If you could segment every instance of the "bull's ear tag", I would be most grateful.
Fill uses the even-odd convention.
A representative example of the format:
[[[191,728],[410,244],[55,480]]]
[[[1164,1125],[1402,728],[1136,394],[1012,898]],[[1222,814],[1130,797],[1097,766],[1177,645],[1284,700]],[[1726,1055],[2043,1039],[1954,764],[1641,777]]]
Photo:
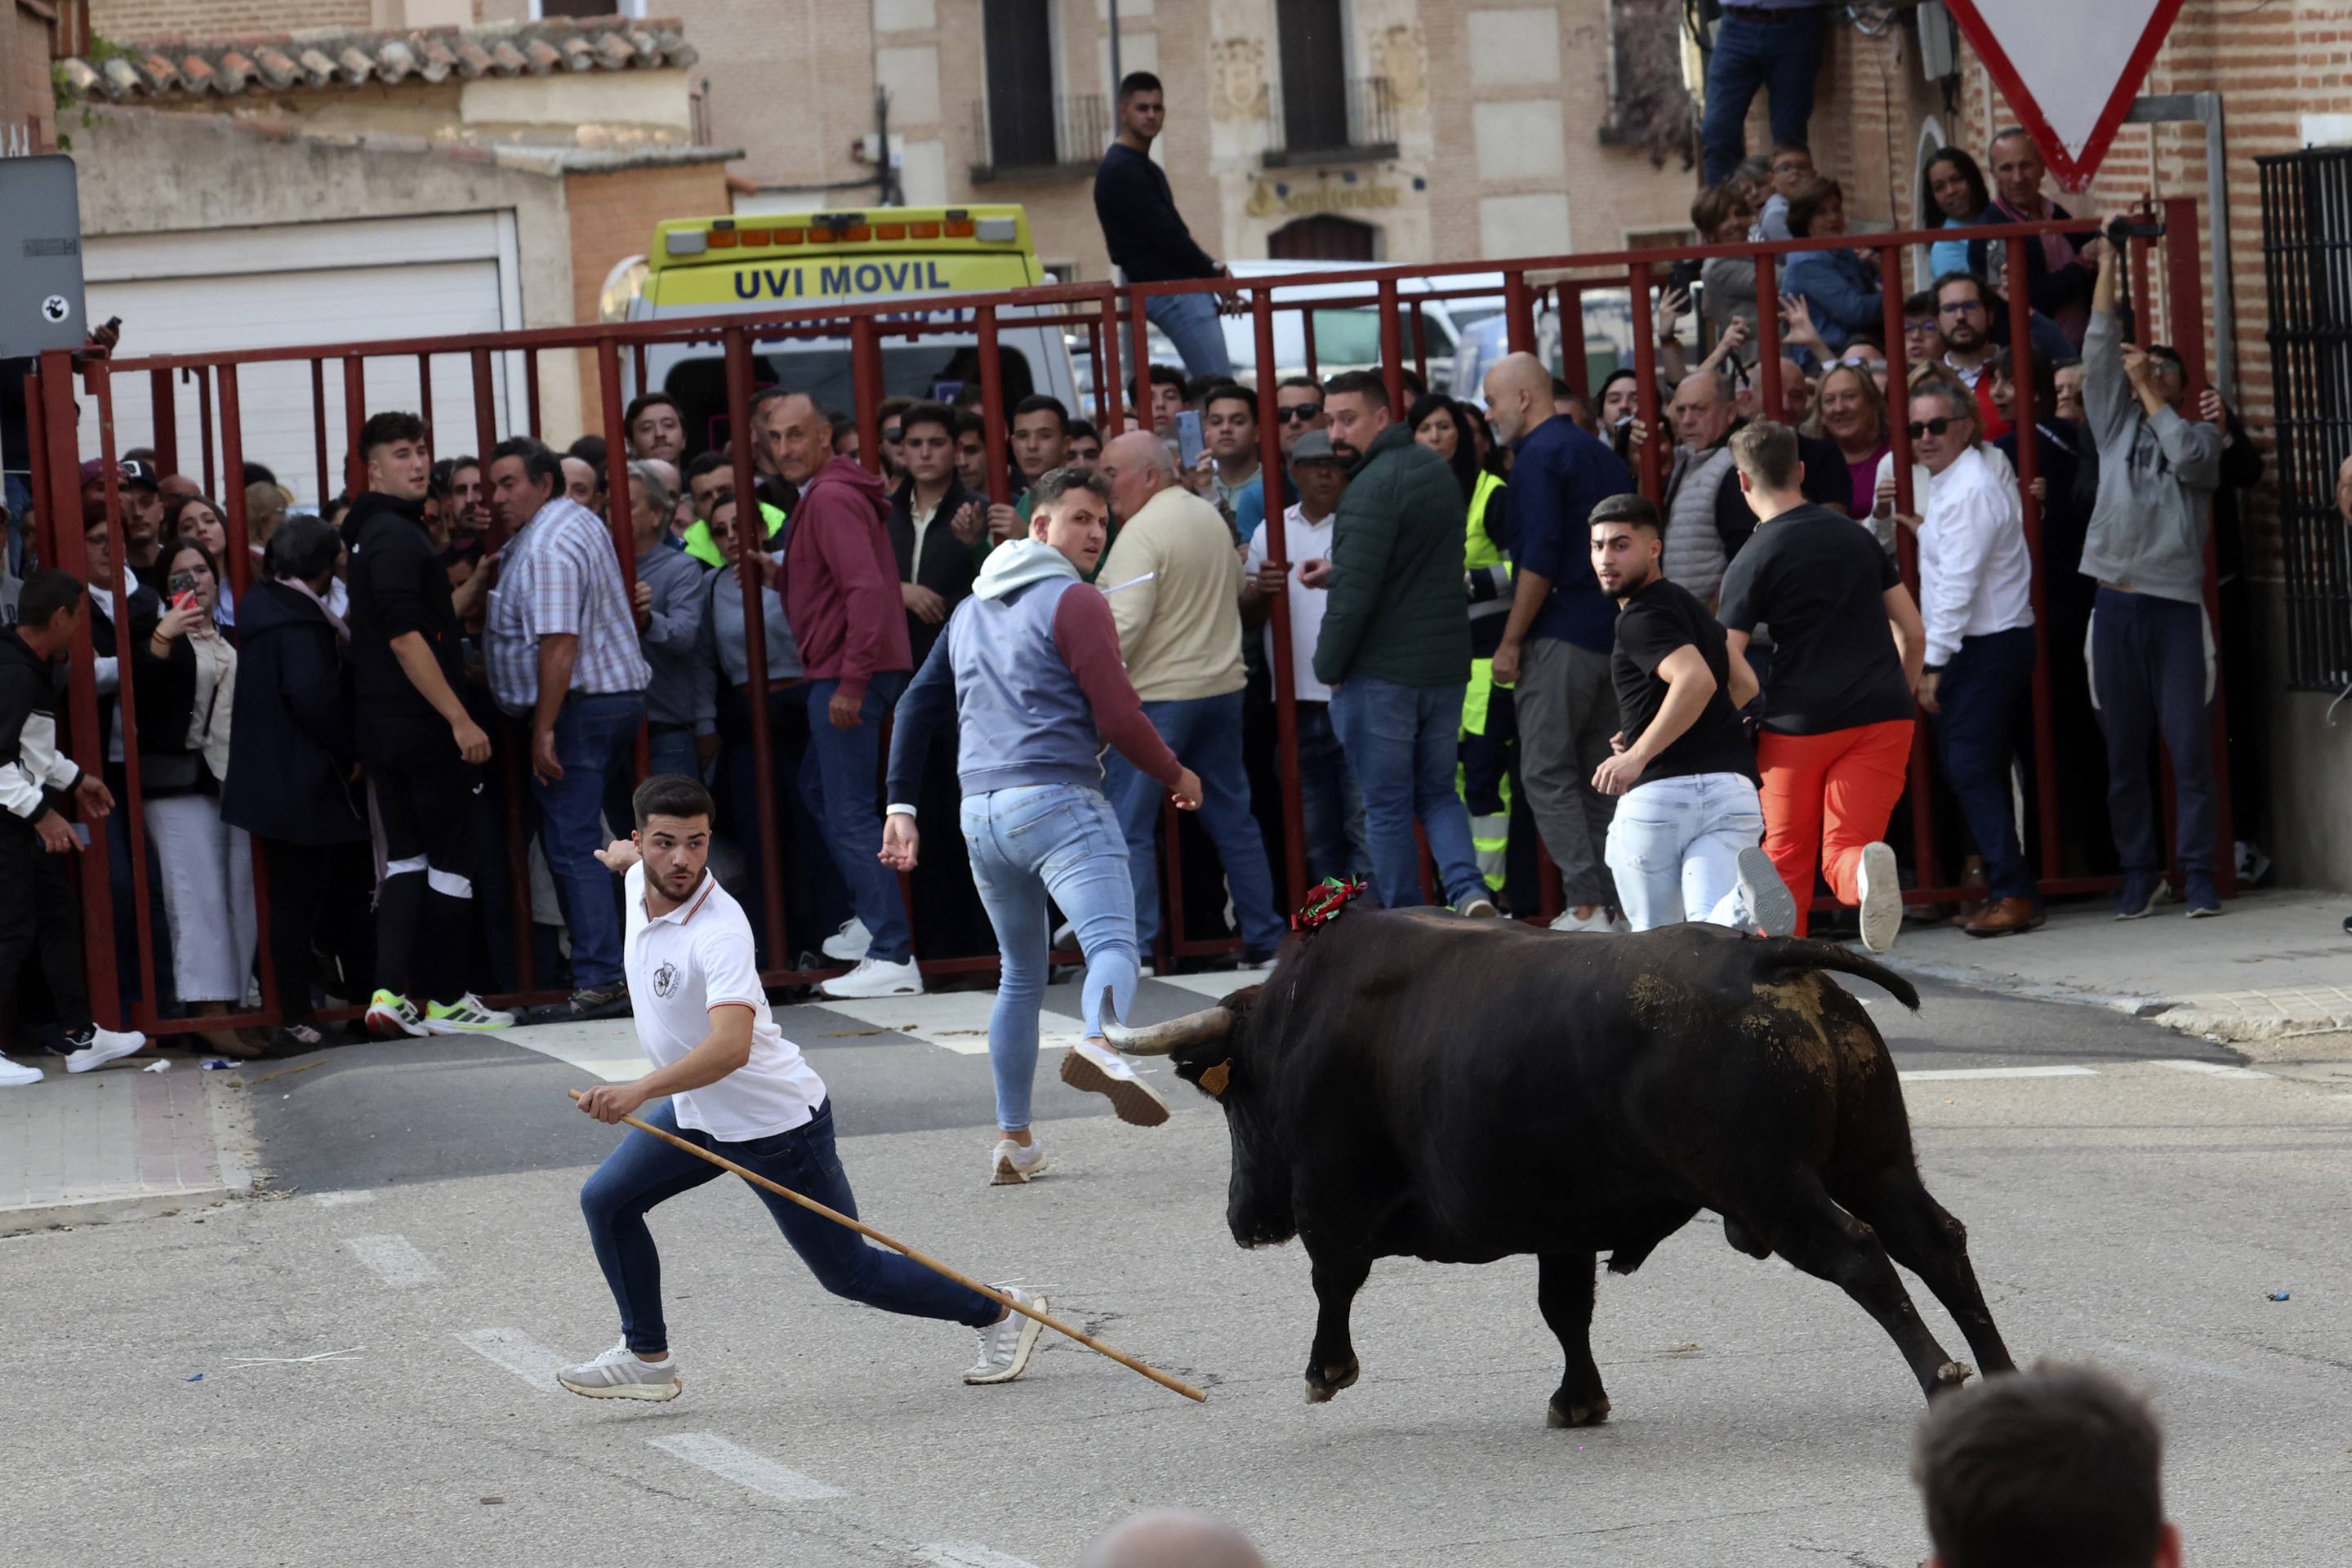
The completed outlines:
[[[1213,1097],[1221,1097],[1229,1083],[1231,1066],[1230,1059],[1220,1062],[1202,1071],[1197,1081],[1200,1087]]]

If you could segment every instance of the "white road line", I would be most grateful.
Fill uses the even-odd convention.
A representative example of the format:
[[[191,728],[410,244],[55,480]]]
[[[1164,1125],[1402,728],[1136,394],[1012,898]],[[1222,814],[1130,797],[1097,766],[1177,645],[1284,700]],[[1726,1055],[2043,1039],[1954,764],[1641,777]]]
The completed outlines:
[[[713,1433],[680,1433],[648,1440],[648,1445],[748,1489],[782,1501],[802,1502],[823,1500],[843,1495],[838,1489],[779,1464]]]
[[[394,1233],[345,1238],[345,1244],[359,1260],[375,1274],[388,1288],[404,1289],[438,1282],[444,1278],[438,1268],[402,1235]]]
[[[557,1370],[569,1363],[562,1354],[514,1330],[496,1327],[453,1333],[454,1338],[484,1358],[510,1372],[543,1394],[558,1392],[552,1377]]]
[[[2039,1066],[2033,1067],[1900,1071],[1897,1076],[1902,1082],[1914,1082],[2027,1079],[2044,1079],[2099,1075],[2096,1068],[2074,1066]]]
[[[558,1060],[607,1082],[632,1081],[646,1073],[649,1065],[642,1051],[633,1018],[619,1018],[572,1023],[537,1025],[504,1031],[491,1037]]]
[[[313,1194],[314,1200],[319,1205],[331,1207],[374,1202],[377,1195],[374,1192],[363,1190],[349,1190],[334,1192],[325,1192]]]
[[[1025,1560],[974,1543],[956,1542],[940,1542],[917,1547],[914,1554],[921,1561],[937,1568],[1036,1568]]]
[[[933,994],[865,1001],[824,999],[814,1005],[855,1020],[868,1028],[895,1032],[964,1056],[987,1055],[987,1032],[995,997],[990,991]],[[1041,1049],[1057,1049],[1075,1045],[1083,1034],[1079,1021],[1047,1010],[1041,1015]],[[855,1036],[855,1032],[829,1033],[814,1018],[799,1027],[811,1031],[802,1042],[812,1047]]]
[[[2151,1065],[2214,1078],[2237,1080],[2267,1079],[2274,1075],[2238,1066],[2189,1059],[2157,1059]]]

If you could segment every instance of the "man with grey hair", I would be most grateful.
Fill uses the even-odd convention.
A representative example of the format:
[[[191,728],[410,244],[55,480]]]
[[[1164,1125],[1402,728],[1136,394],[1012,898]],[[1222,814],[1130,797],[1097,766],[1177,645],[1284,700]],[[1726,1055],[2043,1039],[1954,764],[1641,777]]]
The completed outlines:
[[[2016,484],[1988,463],[1977,442],[1980,428],[1974,396],[1956,382],[1929,378],[1912,393],[1908,428],[1916,458],[1927,473],[1923,516],[1902,519],[1916,534],[1927,651],[1916,693],[1920,706],[1934,717],[1940,760],[1985,864],[1990,898],[1965,927],[1971,936],[1990,937],[2031,931],[2044,922],[2016,824],[2011,774],[2037,655],[2032,595],[2032,569]]]
[[[1097,1539],[1080,1559],[1080,1568],[1265,1568],[1265,1560],[1242,1532],[1223,1521],[1193,1510],[1165,1507],[1131,1515]]]
[[[668,544],[668,522],[677,497],[677,469],[664,459],[636,459],[626,465],[628,505],[635,558],[635,617],[643,655],[652,674],[647,688],[648,762],[651,774],[673,773],[698,779],[702,774],[694,742],[695,718],[691,668],[700,617],[699,584],[704,570],[693,558]]]
[[[1677,384],[1668,413],[1679,439],[1666,484],[1664,574],[1712,609],[1730,558],[1753,530],[1754,521],[1732,476],[1737,471],[1727,442],[1738,422],[1732,397],[1717,371],[1704,370],[1691,373]]]

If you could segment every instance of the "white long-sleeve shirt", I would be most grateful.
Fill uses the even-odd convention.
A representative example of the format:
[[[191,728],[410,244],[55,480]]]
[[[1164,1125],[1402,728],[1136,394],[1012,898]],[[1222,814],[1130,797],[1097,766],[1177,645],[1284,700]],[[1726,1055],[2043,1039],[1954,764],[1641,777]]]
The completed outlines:
[[[1972,447],[1929,484],[1917,542],[1927,666],[1942,666],[1958,650],[1962,639],[2032,625],[2032,563],[2023,531],[2021,505],[2013,476],[2004,479]]]

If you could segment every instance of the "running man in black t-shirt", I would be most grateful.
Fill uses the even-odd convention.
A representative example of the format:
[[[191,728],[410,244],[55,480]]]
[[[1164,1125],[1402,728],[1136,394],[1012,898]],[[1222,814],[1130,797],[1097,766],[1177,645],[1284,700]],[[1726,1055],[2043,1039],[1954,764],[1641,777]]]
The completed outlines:
[[[1692,919],[1778,936],[1794,929],[1795,906],[1772,861],[1758,845],[1764,825],[1752,752],[1737,712],[1758,689],[1748,665],[1729,659],[1726,634],[1693,593],[1662,576],[1663,520],[1656,505],[1638,494],[1625,494],[1600,501],[1590,517],[1591,562],[1602,591],[1618,605],[1612,668],[1622,726],[1591,783],[1601,795],[1622,796],[1607,834],[1606,856],[1625,916],[1636,931]]]
[[[381,1037],[488,1032],[513,1026],[513,1016],[491,1010],[466,988],[464,970],[473,946],[481,765],[489,756],[489,740],[463,706],[462,633],[446,569],[422,520],[431,463],[424,422],[414,414],[383,412],[365,421],[360,441],[369,488],[354,500],[341,525],[350,554],[347,586],[358,735],[383,836],[384,867],[377,895],[377,986],[364,1017],[369,1031]]]
[[[1895,857],[1882,837],[1905,784],[1926,640],[1922,619],[1894,563],[1866,525],[1805,501],[1797,438],[1785,426],[1759,422],[1731,438],[1742,488],[1760,526],[1725,575],[1718,611],[1733,658],[1743,661],[1750,634],[1769,624],[1774,648],[1757,750],[1766,826],[1764,844],[1797,903],[1796,934],[1805,935],[1817,862],[1839,902],[1860,909],[1863,944],[1874,952],[1888,951],[1900,930],[1903,905]]]

